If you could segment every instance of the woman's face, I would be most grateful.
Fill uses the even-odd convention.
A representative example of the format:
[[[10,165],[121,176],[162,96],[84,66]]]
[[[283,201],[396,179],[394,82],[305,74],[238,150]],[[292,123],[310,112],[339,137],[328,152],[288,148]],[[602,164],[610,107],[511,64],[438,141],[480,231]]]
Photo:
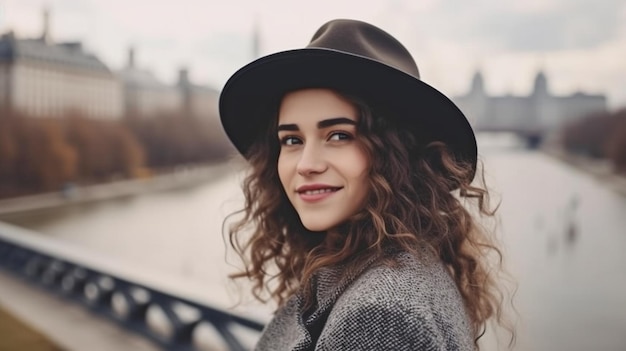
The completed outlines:
[[[278,121],[278,136],[281,146],[278,162],[278,173],[283,187],[291,203],[297,212],[305,228],[312,231],[326,231],[336,227],[344,222],[363,207],[368,191],[368,175],[369,161],[358,140],[356,125],[359,119],[358,112],[355,106],[330,89],[306,89],[289,93],[284,97],[280,106]]]

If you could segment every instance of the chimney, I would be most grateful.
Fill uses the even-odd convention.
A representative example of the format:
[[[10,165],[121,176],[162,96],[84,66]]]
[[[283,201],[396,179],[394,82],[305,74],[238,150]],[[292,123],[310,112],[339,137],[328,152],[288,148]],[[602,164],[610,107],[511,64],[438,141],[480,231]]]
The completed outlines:
[[[135,66],[135,50],[133,46],[131,46],[128,51],[128,67],[130,68],[134,68]]]
[[[50,27],[50,12],[48,8],[43,9],[43,29],[42,36],[41,38],[44,43],[49,44],[51,43],[50,32],[49,25]]]
[[[189,73],[188,68],[184,67],[179,70],[179,80],[178,85],[182,95],[182,110],[183,116],[188,117],[192,117],[192,99],[191,92],[192,88],[189,79]]]
[[[256,59],[260,57],[260,45],[261,37],[259,21],[258,16],[256,16],[254,22],[252,36],[252,60]]]
[[[189,85],[189,73],[187,68],[181,68],[179,71],[179,82],[178,82],[180,86],[184,86]]]

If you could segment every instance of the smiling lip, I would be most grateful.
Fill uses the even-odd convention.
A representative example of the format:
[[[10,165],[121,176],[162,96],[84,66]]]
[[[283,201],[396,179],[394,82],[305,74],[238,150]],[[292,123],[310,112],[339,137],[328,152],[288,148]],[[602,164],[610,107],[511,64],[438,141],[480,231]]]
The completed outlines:
[[[329,197],[335,193],[343,187],[337,187],[324,184],[311,184],[298,187],[296,191],[301,199],[306,202],[317,202]]]

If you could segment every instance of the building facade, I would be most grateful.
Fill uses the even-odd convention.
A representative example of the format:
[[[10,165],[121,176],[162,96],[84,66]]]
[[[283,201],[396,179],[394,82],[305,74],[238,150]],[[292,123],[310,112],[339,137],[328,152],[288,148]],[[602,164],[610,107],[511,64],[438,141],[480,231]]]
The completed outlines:
[[[216,118],[219,114],[218,102],[219,98],[219,91],[208,86],[197,85],[192,83],[189,78],[189,73],[188,69],[184,68],[179,71],[179,78],[177,86],[183,98],[181,109],[185,115],[196,118]]]
[[[114,119],[123,116],[123,107],[122,83],[115,74],[95,56],[84,51],[80,42],[62,43],[55,44],[51,42],[47,26],[48,14],[44,13],[45,28],[41,38],[33,39],[19,39],[11,32],[4,34],[0,39],[0,104],[35,117],[58,116],[75,111],[93,118]]]
[[[593,95],[580,92],[567,96],[557,96],[549,93],[547,76],[540,70],[535,77],[533,90],[529,96],[490,96],[486,94],[484,87],[484,80],[481,72],[476,72],[473,77],[470,88],[467,94],[451,98],[466,115],[475,129],[479,131],[546,132],[552,131],[570,121],[574,121],[594,112],[606,111],[607,107],[606,95]]]
[[[177,84],[169,85],[161,82],[149,71],[138,67],[135,63],[135,50],[131,48],[128,54],[128,62],[125,68],[116,72],[112,71],[94,55],[84,52],[81,42],[61,43],[55,44],[50,40],[48,11],[44,11],[44,30],[40,38],[32,39],[19,39],[11,32],[5,34],[0,37],[0,107],[7,107],[33,117],[56,117],[76,112],[91,118],[116,119],[125,116],[132,116],[142,118],[166,114],[174,114],[202,118],[218,116],[219,91],[210,87],[193,84],[190,80],[188,69],[184,68],[179,71],[179,78]]]
[[[124,108],[126,115],[141,118],[147,118],[164,114],[175,114],[188,117],[201,118],[214,117],[218,115],[218,105],[219,91],[210,87],[194,84],[190,81],[188,68],[180,68],[178,76],[178,82],[173,85],[168,85],[158,80],[151,72],[137,67],[135,60],[135,52],[132,47],[129,51],[127,66],[118,73],[123,83],[124,99]]]
[[[176,113],[180,111],[182,105],[183,97],[179,89],[173,86],[167,85],[161,82],[149,71],[138,68],[135,64],[134,49],[129,49],[127,66],[118,73],[123,83],[124,103],[124,107],[125,115],[130,116],[143,118],[147,116],[154,116],[165,113],[165,114]]]

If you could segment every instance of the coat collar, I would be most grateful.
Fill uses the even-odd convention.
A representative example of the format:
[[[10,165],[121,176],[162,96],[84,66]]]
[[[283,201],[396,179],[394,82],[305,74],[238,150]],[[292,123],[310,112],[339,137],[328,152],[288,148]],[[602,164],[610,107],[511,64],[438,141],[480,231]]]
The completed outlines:
[[[390,255],[396,254],[398,250],[392,249],[386,249],[382,254],[376,255],[369,258],[362,264],[358,265],[357,269],[347,270],[347,264],[340,264],[329,267],[323,267],[319,269],[312,275],[310,288],[313,300],[313,308],[308,311],[304,311],[304,297],[303,290],[301,290],[293,296],[287,304],[287,310],[283,311],[292,317],[295,325],[284,326],[297,330],[293,340],[293,350],[303,351],[306,350],[313,350],[329,315],[337,300],[346,289],[365,271],[378,263],[382,257]]]
[[[332,307],[340,296],[354,280],[377,261],[381,257],[377,255],[368,259],[365,263],[359,266],[358,269],[347,271],[346,264],[342,264],[330,267],[322,267],[312,277],[311,287],[314,299],[314,310],[308,315],[304,321],[305,326],[313,325],[321,319],[325,320]],[[299,312],[304,314],[301,303]]]

